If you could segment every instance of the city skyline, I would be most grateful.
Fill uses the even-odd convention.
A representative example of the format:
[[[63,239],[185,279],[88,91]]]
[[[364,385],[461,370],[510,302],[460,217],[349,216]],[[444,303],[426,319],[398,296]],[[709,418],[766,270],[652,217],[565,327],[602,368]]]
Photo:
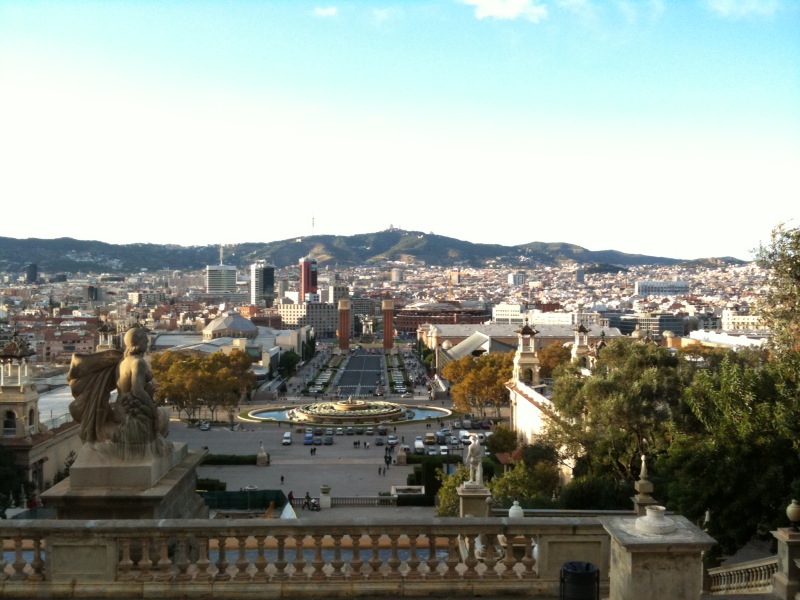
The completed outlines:
[[[800,158],[800,3],[780,0],[593,2],[586,0],[479,0],[412,2],[390,5],[373,2],[221,2],[36,2],[9,0],[0,3],[0,190],[5,208],[1,236],[201,245],[272,241],[310,235],[354,235],[397,227],[482,243],[511,246],[532,242],[566,242],[587,248],[679,258],[730,256],[746,260],[777,224],[793,219],[800,183],[794,174]]]

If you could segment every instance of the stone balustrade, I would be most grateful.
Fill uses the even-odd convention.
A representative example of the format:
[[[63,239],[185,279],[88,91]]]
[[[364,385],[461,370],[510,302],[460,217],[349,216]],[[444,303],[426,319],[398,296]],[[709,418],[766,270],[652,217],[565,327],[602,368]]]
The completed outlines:
[[[601,566],[601,587],[608,590],[610,537],[598,518],[531,518],[510,520],[506,518],[411,518],[401,523],[375,518],[343,521],[334,519],[283,521],[272,520],[50,521],[5,521],[0,526],[4,547],[0,596],[10,598],[140,598],[151,596],[166,598],[224,597],[229,598],[423,596],[517,596],[558,598],[560,567],[565,560],[589,560]]]
[[[712,594],[733,593],[760,593],[772,591],[772,579],[778,569],[778,558],[774,556],[762,559],[708,569],[708,589]]]

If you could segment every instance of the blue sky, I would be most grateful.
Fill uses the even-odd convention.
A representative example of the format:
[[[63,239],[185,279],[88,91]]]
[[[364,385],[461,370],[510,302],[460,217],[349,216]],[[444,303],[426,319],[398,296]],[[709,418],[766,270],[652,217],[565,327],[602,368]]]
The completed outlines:
[[[375,2],[101,0],[75,1],[0,0],[0,236],[94,239],[116,243],[146,242],[188,245],[270,241],[314,234],[357,234],[397,227],[483,243],[570,242],[584,247],[683,258],[730,255],[747,260],[776,224],[797,218],[800,201],[800,3],[796,0],[494,0]]]

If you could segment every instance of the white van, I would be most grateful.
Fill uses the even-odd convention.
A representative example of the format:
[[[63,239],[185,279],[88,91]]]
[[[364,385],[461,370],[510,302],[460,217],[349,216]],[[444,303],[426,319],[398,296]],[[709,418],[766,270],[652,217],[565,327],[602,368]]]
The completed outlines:
[[[425,454],[425,447],[422,441],[417,439],[414,443],[414,453],[417,454]]]
[[[287,431],[283,435],[282,441],[282,445],[291,445],[292,443],[292,433]]]
[[[459,433],[459,438],[462,444],[469,444],[471,441],[471,439],[469,431],[465,430],[460,430]]]

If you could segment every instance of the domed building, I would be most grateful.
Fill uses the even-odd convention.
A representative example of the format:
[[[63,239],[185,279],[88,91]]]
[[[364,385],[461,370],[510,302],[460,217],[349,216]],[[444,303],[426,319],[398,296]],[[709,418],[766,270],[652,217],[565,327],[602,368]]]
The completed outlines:
[[[249,320],[234,312],[230,312],[216,318],[205,327],[202,332],[203,340],[206,341],[222,337],[249,339],[255,339],[258,334],[258,328]]]

